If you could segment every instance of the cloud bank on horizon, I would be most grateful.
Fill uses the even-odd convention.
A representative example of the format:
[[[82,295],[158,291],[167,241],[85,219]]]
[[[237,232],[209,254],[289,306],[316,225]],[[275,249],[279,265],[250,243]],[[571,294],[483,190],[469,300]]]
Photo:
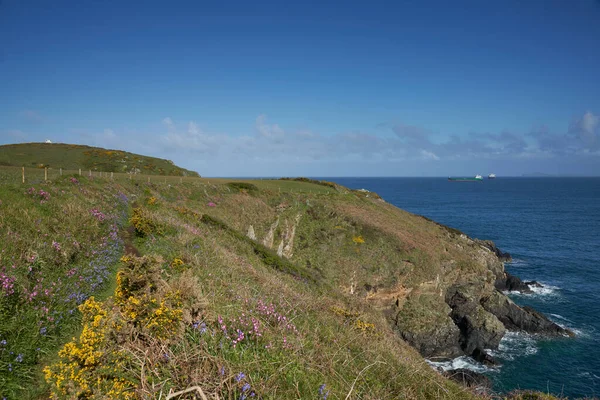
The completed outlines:
[[[173,160],[182,166],[197,170],[205,176],[362,176],[445,176],[448,172],[473,173],[499,171],[507,175],[518,175],[543,171],[552,174],[598,175],[600,164],[600,116],[588,111],[568,123],[564,132],[552,132],[543,125],[521,133],[514,132],[451,134],[441,140],[428,128],[399,123],[380,123],[370,132],[346,132],[328,135],[305,129],[287,129],[271,122],[265,114],[258,115],[248,134],[235,136],[227,133],[205,132],[196,121],[175,121],[170,117],[164,117],[152,132],[121,132],[108,128],[99,133],[79,132],[70,138],[74,142],[143,153]],[[7,135],[15,141],[41,141],[43,137],[19,131]],[[30,110],[20,113],[27,118],[33,116],[36,122],[43,118],[37,113]],[[587,164],[591,166],[587,172],[572,168]],[[69,142],[59,136],[51,139],[56,142]],[[538,170],[532,169],[531,164],[539,166]]]

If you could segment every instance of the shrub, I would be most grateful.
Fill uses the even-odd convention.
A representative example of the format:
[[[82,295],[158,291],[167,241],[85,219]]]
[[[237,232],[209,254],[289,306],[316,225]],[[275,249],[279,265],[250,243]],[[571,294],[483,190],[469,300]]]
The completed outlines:
[[[244,182],[228,182],[227,186],[239,192],[257,192],[259,188],[255,185],[250,183]]]
[[[135,228],[136,235],[143,237],[156,233],[156,234],[160,234],[160,230],[158,226],[155,222],[151,220],[147,212],[141,208],[139,207],[133,209],[131,217],[129,221]]]
[[[328,187],[335,189],[337,189],[337,185],[333,182],[318,180],[308,178],[304,177],[298,177],[294,178],[284,177],[285,178],[280,178],[280,180],[284,180],[293,181],[303,182],[315,184]]]
[[[94,296],[78,307],[83,317],[83,330],[79,338],[67,343],[59,352],[60,361],[44,368],[45,379],[51,386],[51,398],[56,399],[71,398],[88,399],[95,398],[104,394],[109,398],[118,399],[136,399],[133,389],[136,385],[122,374],[127,358],[123,352],[117,351],[106,351],[108,336],[113,324],[109,317],[109,310],[103,303],[95,301]]]

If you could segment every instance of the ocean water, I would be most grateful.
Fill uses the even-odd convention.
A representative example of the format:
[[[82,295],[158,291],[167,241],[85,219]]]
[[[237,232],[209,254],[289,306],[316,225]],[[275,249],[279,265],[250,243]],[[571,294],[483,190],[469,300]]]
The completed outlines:
[[[508,333],[494,354],[502,365],[491,370],[465,358],[457,359],[444,366],[465,367],[484,372],[492,379],[496,390],[505,392],[516,389],[533,389],[569,397],[600,396],[600,178],[499,178],[482,182],[449,182],[444,178],[324,178],[354,189],[364,188],[378,193],[388,202],[408,211],[426,216],[434,220],[458,229],[473,237],[493,240],[499,248],[512,254],[514,261],[506,265],[506,270],[526,280],[537,280],[545,286],[530,295],[510,294],[511,298],[520,305],[529,305],[542,312],[557,323],[576,331],[576,337],[546,340],[520,333]]]

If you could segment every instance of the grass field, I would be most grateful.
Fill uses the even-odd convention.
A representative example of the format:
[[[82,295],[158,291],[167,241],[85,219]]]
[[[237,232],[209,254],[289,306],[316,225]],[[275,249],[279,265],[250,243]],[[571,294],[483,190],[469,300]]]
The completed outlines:
[[[458,250],[444,228],[361,193],[312,181],[252,180],[149,176],[123,174],[82,176],[76,171],[53,172],[47,181],[37,175],[20,184],[20,168],[4,167],[0,169],[0,239],[3,245],[0,255],[0,398],[19,399],[167,398],[179,391],[190,390],[173,398],[201,398],[199,390],[211,399],[465,399],[477,397],[466,389],[445,379],[425,363],[422,357],[397,335],[387,313],[396,300],[413,304],[407,324],[426,324],[431,315],[444,312],[432,283],[450,256],[467,276],[481,273],[472,263],[468,250]]]
[[[68,170],[99,171],[108,172],[137,173],[145,175],[165,175],[188,176],[198,176],[197,172],[191,171],[178,167],[168,160],[140,155],[118,150],[112,150],[81,145],[54,143],[24,143],[20,144],[0,145],[0,166],[13,166],[43,169],[47,167],[54,170],[64,169]]]

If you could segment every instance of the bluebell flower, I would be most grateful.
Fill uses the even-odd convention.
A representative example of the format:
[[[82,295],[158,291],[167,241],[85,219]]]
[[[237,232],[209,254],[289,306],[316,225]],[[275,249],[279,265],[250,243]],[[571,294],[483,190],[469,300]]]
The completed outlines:
[[[242,388],[242,392],[248,392],[246,391],[250,390],[251,386],[249,383],[245,383]]]
[[[23,356],[22,354],[18,354],[18,355],[15,360],[15,361],[19,362],[19,363],[23,361]]]
[[[244,379],[245,379],[246,376],[245,375],[243,372],[238,373],[235,377],[236,382],[238,382],[238,383]]]
[[[326,400],[329,394],[329,391],[325,391],[326,389],[326,384],[322,384],[319,388],[318,392],[322,397],[323,400]]]

